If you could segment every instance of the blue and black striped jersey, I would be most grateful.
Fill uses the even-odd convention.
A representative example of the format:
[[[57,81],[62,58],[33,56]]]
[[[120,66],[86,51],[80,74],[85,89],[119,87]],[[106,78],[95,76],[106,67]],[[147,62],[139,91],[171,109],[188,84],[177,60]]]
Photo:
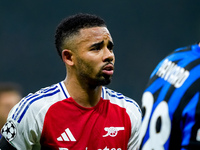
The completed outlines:
[[[147,87],[144,92],[142,98],[142,106],[143,114],[140,141],[141,146],[140,147],[141,150],[184,150],[188,149],[193,150],[200,149],[200,48],[198,44],[197,44],[177,49],[174,51],[160,62],[152,73],[148,82]]]

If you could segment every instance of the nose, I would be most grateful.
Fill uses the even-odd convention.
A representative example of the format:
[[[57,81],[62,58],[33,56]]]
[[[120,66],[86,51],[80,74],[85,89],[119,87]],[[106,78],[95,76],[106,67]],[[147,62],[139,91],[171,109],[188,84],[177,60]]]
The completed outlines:
[[[110,62],[114,61],[115,57],[113,51],[114,50],[111,50],[106,47],[105,49],[104,47],[103,56],[103,60],[104,62],[109,61]]]

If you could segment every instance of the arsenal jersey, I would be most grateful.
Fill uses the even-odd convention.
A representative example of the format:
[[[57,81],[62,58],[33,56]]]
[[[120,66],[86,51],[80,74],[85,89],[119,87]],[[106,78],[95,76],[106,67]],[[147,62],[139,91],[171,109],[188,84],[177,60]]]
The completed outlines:
[[[97,105],[91,108],[85,108],[76,103],[70,95],[65,87],[63,82],[61,82],[49,87],[44,88],[33,94],[30,94],[21,100],[10,112],[7,122],[2,129],[2,134],[16,149],[23,150],[39,149],[58,150],[131,150],[135,150],[137,146],[141,120],[141,112],[139,107],[135,101],[123,95],[105,87],[102,88],[102,92],[100,100]]]

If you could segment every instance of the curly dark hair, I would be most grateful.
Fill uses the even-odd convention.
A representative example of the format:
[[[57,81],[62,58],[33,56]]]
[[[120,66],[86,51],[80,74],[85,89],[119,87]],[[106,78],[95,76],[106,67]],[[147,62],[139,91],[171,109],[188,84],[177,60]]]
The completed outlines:
[[[104,26],[106,27],[105,21],[100,17],[95,15],[80,13],[75,15],[74,15],[64,19],[61,22],[57,27],[55,35],[55,45],[58,53],[61,58],[62,58],[62,49],[63,43],[66,38],[70,38],[70,36],[74,35],[79,32],[80,29],[94,27],[100,27]]]

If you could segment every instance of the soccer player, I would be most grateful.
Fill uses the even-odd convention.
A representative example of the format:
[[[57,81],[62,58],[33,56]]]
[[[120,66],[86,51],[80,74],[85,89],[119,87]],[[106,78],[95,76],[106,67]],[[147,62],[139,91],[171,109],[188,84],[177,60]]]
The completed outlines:
[[[22,97],[22,87],[19,85],[15,83],[11,82],[1,82],[0,85],[0,130],[6,122],[9,112],[12,108],[15,105],[19,102]],[[0,132],[0,140],[2,136]]]
[[[69,17],[63,20],[58,26],[56,31],[55,40],[56,48],[66,67],[66,78],[62,81],[49,87],[43,88],[34,94],[30,94],[23,98],[20,103],[13,108],[6,123],[1,131],[3,136],[0,146],[1,150],[9,149],[30,150],[46,149],[51,150],[126,150],[136,150],[138,147],[139,134],[141,121],[141,112],[139,107],[134,100],[110,89],[104,86],[110,83],[114,70],[114,66],[115,58],[113,50],[114,45],[111,35],[108,30],[103,19],[95,15],[81,13]]]
[[[200,44],[198,43],[187,47],[184,47],[177,49],[161,61],[152,73],[146,89],[144,92],[142,99],[142,108],[144,116],[142,120],[141,132],[140,136],[141,150],[200,150]]]

